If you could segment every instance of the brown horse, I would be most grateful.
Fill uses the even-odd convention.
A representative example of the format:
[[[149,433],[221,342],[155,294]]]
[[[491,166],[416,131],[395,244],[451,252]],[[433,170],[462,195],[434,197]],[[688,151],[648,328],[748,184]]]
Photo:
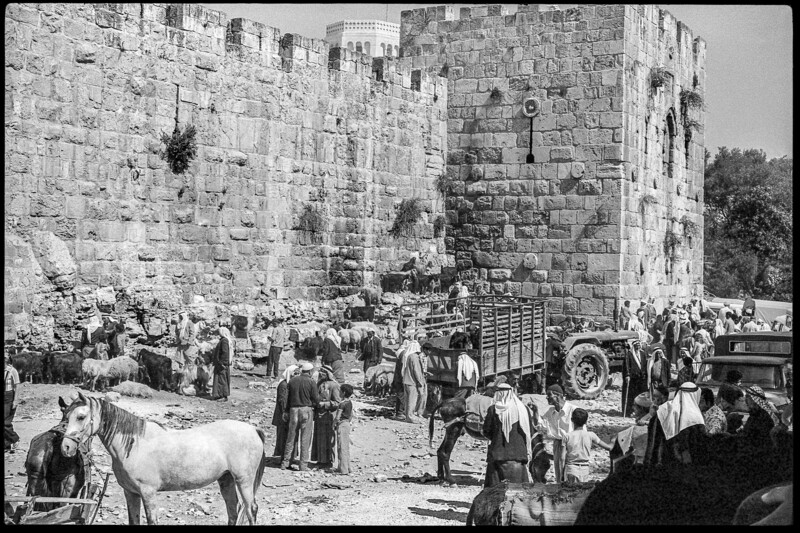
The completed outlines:
[[[61,448],[66,457],[74,456],[78,445],[97,434],[112,458],[112,468],[118,482],[123,488],[127,504],[130,525],[139,525],[140,508],[143,503],[148,524],[157,524],[156,492],[191,490],[201,488],[217,480],[226,506],[229,525],[241,524],[243,512],[251,525],[255,524],[258,507],[255,501],[255,493],[260,484],[265,464],[264,445],[265,433],[249,424],[232,420],[224,420],[184,430],[169,430],[156,423],[142,419],[104,400],[84,396],[79,392],[78,397],[66,410],[67,425]]]
[[[87,458],[85,453],[76,454],[72,457],[64,457],[61,452],[61,445],[66,426],[66,416],[62,416],[60,423],[52,429],[38,435],[31,440],[25,463],[25,468],[27,476],[27,487],[26,496],[37,496],[71,498],[77,498],[86,481],[88,481]],[[52,510],[64,504],[55,503],[38,504],[44,510]],[[66,412],[67,406],[63,399],[59,397],[59,404],[61,408],[62,414]]]
[[[488,440],[475,428],[469,427],[466,423],[467,413],[466,400],[459,397],[442,400],[442,386],[437,384],[429,384],[427,401],[424,416],[429,417],[429,446],[432,446],[435,413],[439,411],[446,428],[445,438],[437,451],[437,475],[440,481],[451,484],[455,482],[450,471],[450,456],[459,438],[466,433],[477,440]],[[543,435],[535,430],[535,421],[539,418],[538,409],[534,403],[527,403],[532,413],[531,421],[532,437],[532,459],[529,465],[529,470],[534,481],[544,482],[546,473],[550,466],[550,461],[544,449]]]

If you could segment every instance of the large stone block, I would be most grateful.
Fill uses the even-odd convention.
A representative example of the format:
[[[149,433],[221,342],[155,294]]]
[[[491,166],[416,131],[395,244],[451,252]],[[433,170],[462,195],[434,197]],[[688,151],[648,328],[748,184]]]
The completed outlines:
[[[510,269],[490,269],[488,272],[488,279],[491,281],[498,281],[496,282],[506,281],[510,279],[512,274]]]
[[[594,298],[582,298],[580,301],[580,310],[581,314],[591,316],[604,316],[603,300]]]
[[[64,290],[72,289],[75,285],[76,281],[77,268],[66,244],[51,232],[34,232],[31,245],[34,254],[45,276],[58,288]]]

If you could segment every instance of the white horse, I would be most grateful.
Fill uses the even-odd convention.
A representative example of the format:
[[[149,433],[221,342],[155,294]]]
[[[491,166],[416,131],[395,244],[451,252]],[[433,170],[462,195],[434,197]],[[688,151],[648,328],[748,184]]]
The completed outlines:
[[[67,457],[75,456],[78,445],[97,434],[112,458],[112,468],[118,482],[123,489],[127,504],[129,524],[137,526],[140,522],[140,510],[143,503],[148,525],[157,524],[156,492],[199,489],[217,480],[226,506],[229,526],[242,523],[242,514],[246,515],[251,526],[255,524],[258,507],[255,501],[255,494],[261,482],[266,460],[264,452],[265,432],[249,424],[232,420],[224,420],[184,430],[169,430],[156,423],[138,417],[104,400],[84,396],[81,392],[66,410],[67,425],[62,444],[62,454]]]

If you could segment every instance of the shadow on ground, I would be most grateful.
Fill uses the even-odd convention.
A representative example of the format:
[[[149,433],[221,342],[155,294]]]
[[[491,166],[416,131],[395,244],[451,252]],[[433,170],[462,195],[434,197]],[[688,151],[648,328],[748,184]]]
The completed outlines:
[[[468,513],[448,510],[433,510],[416,507],[409,507],[408,509],[415,515],[431,517],[443,520],[453,520],[465,523]]]
[[[426,501],[434,504],[445,505],[453,507],[460,507],[468,509],[471,507],[471,503],[450,500],[434,499],[430,499]]]

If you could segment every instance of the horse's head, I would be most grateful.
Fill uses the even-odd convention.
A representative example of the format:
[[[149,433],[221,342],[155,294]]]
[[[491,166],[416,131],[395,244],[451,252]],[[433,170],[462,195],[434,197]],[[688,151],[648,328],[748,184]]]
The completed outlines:
[[[70,405],[66,407],[62,399],[59,403],[62,407],[66,409],[64,413],[66,420],[65,434],[61,446],[62,455],[66,457],[73,457],[77,452],[79,445],[84,443],[87,439],[98,431],[100,423],[99,416],[93,412],[91,402],[79,391],[78,396]]]
[[[423,413],[423,417],[428,418],[442,402],[442,389],[441,385],[435,384],[429,384],[427,399]]]

